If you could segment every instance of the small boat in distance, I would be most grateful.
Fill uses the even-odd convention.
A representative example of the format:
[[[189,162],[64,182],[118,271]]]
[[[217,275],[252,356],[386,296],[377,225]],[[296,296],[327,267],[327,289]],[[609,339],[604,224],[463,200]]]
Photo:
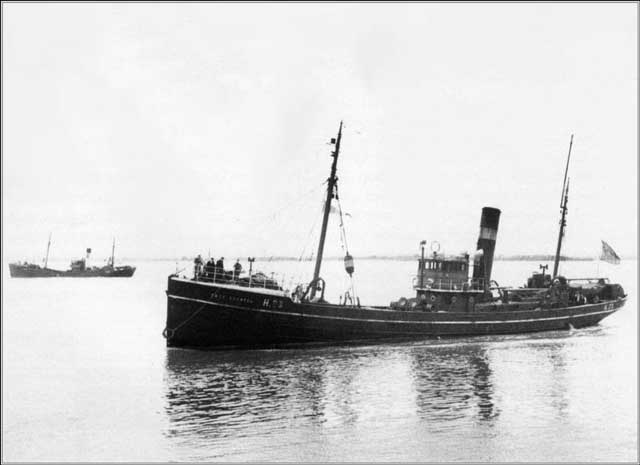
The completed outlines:
[[[499,286],[490,278],[501,210],[485,206],[482,210],[476,252],[450,258],[433,250],[433,256],[425,256],[425,241],[421,241],[422,255],[418,260],[418,270],[413,282],[414,297],[398,299],[387,306],[363,306],[352,288],[338,304],[325,301],[325,282],[320,274],[329,213],[335,198],[340,212],[336,172],[342,134],[342,122],[336,138],[331,140],[334,149],[331,155],[333,159],[327,186],[323,220],[313,278],[307,285],[299,284],[292,293],[276,280],[260,279],[250,271],[248,279],[226,273],[224,269],[203,274],[197,265],[192,278],[173,274],[168,277],[166,326],[163,332],[168,347],[208,349],[283,347],[310,344],[376,343],[400,340],[424,339],[434,337],[512,334],[586,327],[594,325],[626,304],[626,296],[621,286],[604,282],[595,286],[572,286],[563,278],[554,279],[548,288],[519,291]],[[353,258],[346,249],[345,270],[351,277],[354,271]]]
[[[72,261],[68,270],[57,270],[48,268],[48,259],[51,242],[51,234],[47,246],[47,251],[43,267],[36,264],[25,262],[9,263],[10,277],[21,278],[62,277],[132,277],[137,267],[127,265],[119,266],[115,266],[115,239],[113,240],[112,253],[106,265],[101,267],[87,265],[91,252],[91,248],[86,248],[86,256],[78,260]]]

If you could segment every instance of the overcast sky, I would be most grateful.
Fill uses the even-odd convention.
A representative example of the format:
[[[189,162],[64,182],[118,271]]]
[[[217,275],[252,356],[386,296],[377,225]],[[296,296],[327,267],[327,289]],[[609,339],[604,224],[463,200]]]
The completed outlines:
[[[338,174],[350,252],[355,255],[416,253],[421,239],[438,240],[447,253],[474,249],[483,205],[502,209],[496,254],[555,253],[560,193],[570,134],[574,134],[565,254],[596,255],[604,238],[621,254],[637,254],[637,4],[431,4],[295,4],[100,4],[2,3],[2,246],[6,258],[43,258],[49,232],[53,233],[52,256],[66,259],[82,255],[84,247],[93,247],[96,256],[108,256],[115,235],[120,257],[170,257],[200,253],[234,257],[308,254],[317,248],[323,188],[331,164],[329,139],[335,137],[341,118],[345,124]],[[326,255],[341,255],[335,215],[330,224]]]

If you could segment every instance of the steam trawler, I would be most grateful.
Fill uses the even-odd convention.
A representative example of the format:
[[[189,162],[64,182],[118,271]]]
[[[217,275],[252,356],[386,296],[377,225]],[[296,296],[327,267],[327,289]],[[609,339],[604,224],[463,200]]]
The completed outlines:
[[[25,262],[21,263],[13,263],[9,264],[10,272],[10,277],[21,278],[60,277],[132,277],[137,267],[127,265],[119,266],[115,266],[115,238],[112,247],[112,253],[106,265],[101,267],[91,266],[87,265],[91,252],[91,248],[86,248],[86,256],[78,260],[73,260],[70,265],[70,269],[66,270],[59,270],[48,268],[48,259],[51,242],[51,235],[48,242],[47,251],[43,268],[39,265]]]
[[[328,180],[322,225],[313,278],[305,287],[298,286],[294,292],[286,291],[277,280],[255,279],[250,270],[248,277],[240,278],[223,273],[212,276],[195,272],[193,278],[181,277],[176,273],[168,277],[166,326],[163,332],[168,347],[211,349],[282,347],[312,344],[368,343],[447,336],[465,336],[520,333],[578,328],[594,325],[623,306],[627,297],[619,285],[607,284],[597,289],[588,300],[583,300],[584,292],[562,280],[554,280],[549,287],[521,295],[492,281],[491,274],[500,216],[500,209],[489,207],[482,208],[476,251],[471,258],[468,254],[452,257],[435,252],[425,256],[425,241],[421,242],[422,251],[413,285],[414,297],[398,299],[387,306],[364,306],[352,295],[335,304],[325,301],[325,283],[320,274],[329,213],[335,198],[338,202],[336,173],[342,135],[341,123],[331,156],[333,160]],[[353,259],[347,251],[344,270],[351,276],[354,271]]]

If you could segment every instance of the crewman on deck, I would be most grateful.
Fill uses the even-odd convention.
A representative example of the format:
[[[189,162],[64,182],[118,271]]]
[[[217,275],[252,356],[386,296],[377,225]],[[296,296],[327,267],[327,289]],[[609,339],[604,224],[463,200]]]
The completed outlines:
[[[213,277],[214,273],[215,265],[215,260],[212,256],[207,262],[205,266],[204,272],[207,277]]]
[[[238,279],[239,276],[242,271],[242,266],[239,261],[239,259],[238,258],[235,264],[234,263],[233,269],[234,277],[233,275],[234,280]]]
[[[221,257],[216,263],[217,272],[219,273],[223,273],[224,271],[224,257]]]
[[[201,275],[202,271],[203,262],[202,258],[200,254],[198,254],[196,258],[194,260],[194,278],[197,279]]]

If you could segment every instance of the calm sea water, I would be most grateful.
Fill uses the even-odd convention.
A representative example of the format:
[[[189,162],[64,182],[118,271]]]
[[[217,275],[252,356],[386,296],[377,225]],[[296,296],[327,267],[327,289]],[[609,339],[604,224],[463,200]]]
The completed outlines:
[[[4,461],[582,461],[637,461],[637,263],[629,260],[618,266],[600,265],[600,272],[621,283],[630,296],[626,307],[594,328],[529,335],[438,340],[370,346],[250,351],[202,352],[165,348],[162,336],[166,307],[166,277],[177,268],[174,262],[140,262],[132,279],[9,279],[7,263],[3,263],[2,314],[2,457]],[[363,304],[385,304],[410,294],[414,262],[358,261],[356,288]],[[500,284],[521,285],[538,262],[495,262],[494,275]],[[340,261],[323,264],[329,297],[334,300],[348,287]],[[563,262],[562,271],[571,277],[595,276],[596,262]],[[283,262],[259,265],[263,269],[291,274],[301,269],[297,263]]]

